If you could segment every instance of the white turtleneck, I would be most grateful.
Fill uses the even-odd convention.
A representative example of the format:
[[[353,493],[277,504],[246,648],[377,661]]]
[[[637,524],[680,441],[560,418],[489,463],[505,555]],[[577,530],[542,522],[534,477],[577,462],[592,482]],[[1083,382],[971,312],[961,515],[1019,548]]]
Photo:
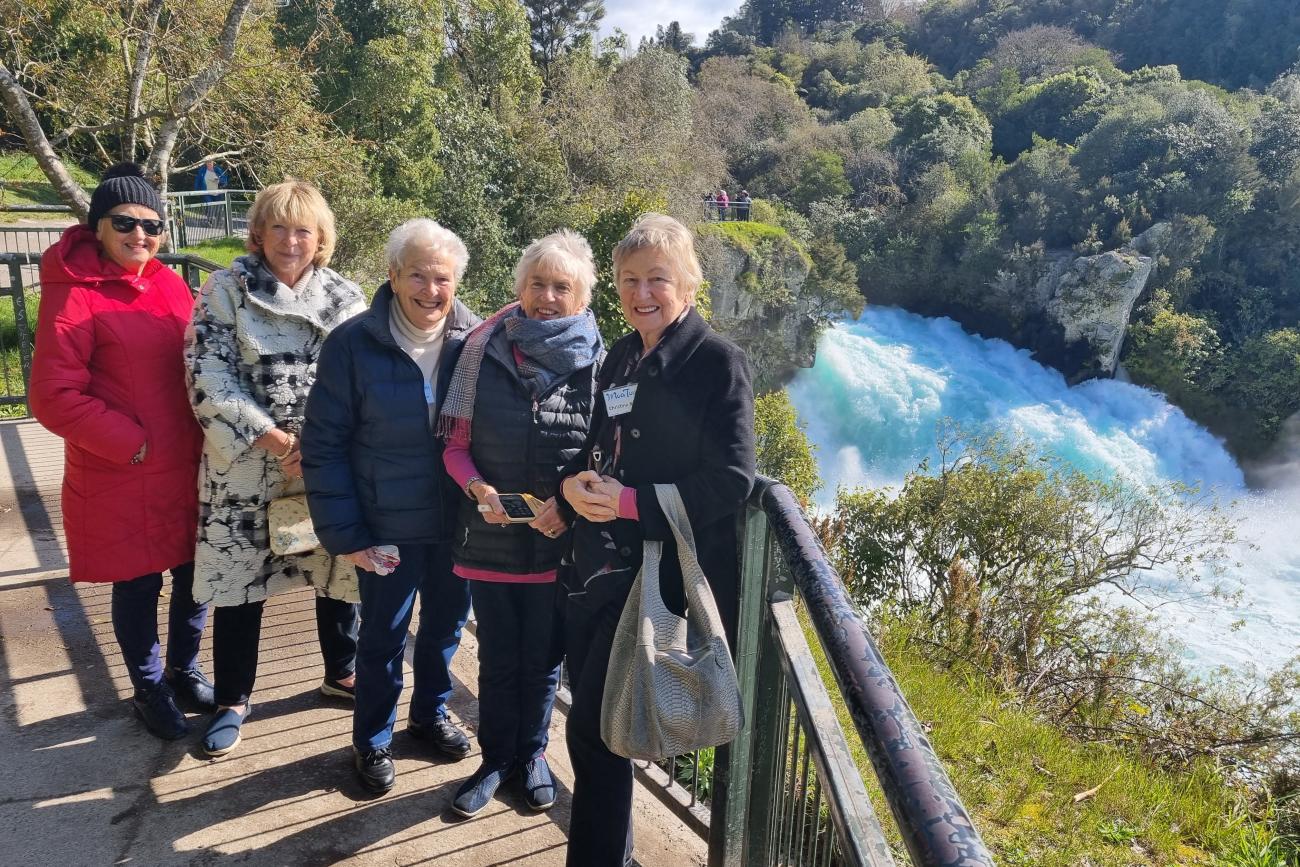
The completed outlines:
[[[436,372],[444,340],[446,316],[429,332],[415,327],[403,312],[398,299],[394,297],[390,306],[390,328],[397,343],[419,367],[423,375],[425,386],[425,395],[430,415],[431,424],[436,422],[434,416],[436,401]]]

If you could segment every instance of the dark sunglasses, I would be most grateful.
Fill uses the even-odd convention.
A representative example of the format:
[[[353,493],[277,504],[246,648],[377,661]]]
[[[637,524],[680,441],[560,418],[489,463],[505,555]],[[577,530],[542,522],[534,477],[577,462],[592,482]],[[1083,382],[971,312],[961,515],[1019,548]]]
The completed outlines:
[[[110,216],[110,220],[113,230],[125,234],[132,232],[139,225],[147,235],[155,237],[162,235],[165,230],[165,222],[161,220],[149,219],[142,219],[120,214]]]

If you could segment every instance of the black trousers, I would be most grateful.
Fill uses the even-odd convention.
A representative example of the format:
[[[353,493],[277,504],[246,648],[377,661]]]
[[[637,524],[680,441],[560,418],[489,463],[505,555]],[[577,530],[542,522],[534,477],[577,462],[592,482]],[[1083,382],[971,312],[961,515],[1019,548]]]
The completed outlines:
[[[260,631],[265,600],[234,606],[215,607],[213,621],[213,652],[215,699],[219,706],[237,706],[249,701],[255,682],[259,651]],[[359,623],[358,608],[356,604],[317,595],[315,602],[316,625],[326,676],[337,681],[350,676],[354,670]]]
[[[626,590],[592,609],[570,600],[565,609],[565,646],[572,703],[566,723],[566,741],[574,771],[574,784],[566,865],[570,867],[622,867],[630,860],[633,848],[632,825],[633,769],[631,761],[607,750],[600,732],[601,707],[612,642],[626,599]]]

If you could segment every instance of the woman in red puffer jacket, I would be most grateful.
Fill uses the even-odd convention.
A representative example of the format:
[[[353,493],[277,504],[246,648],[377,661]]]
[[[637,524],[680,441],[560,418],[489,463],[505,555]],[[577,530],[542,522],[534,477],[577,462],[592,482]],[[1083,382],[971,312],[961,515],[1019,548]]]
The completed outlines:
[[[185,281],[155,258],[165,227],[162,197],[134,163],[112,167],[92,195],[88,223],[70,227],[41,259],[41,300],[29,393],[30,409],[43,426],[66,440],[62,502],[72,581],[112,582],[112,622],[135,691],[133,709],[152,733],[167,740],[182,737],[189,728],[176,700],[196,711],[212,710],[212,686],[196,665],[207,609],[192,599],[193,564],[197,527],[197,475],[202,436],[192,412],[185,381],[183,339],[193,301]],[[166,672],[161,658],[156,612],[165,569],[172,575]]]

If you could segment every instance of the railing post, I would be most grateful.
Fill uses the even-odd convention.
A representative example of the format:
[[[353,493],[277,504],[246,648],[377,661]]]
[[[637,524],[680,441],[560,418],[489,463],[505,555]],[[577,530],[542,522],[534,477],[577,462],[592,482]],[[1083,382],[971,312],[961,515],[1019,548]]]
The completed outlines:
[[[773,638],[769,603],[774,596],[789,595],[794,585],[780,570],[780,559],[776,557],[767,516],[758,509],[747,509],[743,528],[739,616],[735,654],[746,725],[727,751],[727,778],[724,793],[716,792],[711,822],[709,867],[739,867],[769,863],[771,854],[767,835],[773,803],[772,793],[782,780],[781,747],[786,736],[784,683],[778,649]]]
[[[25,305],[25,289],[22,278],[22,270],[17,260],[9,261],[9,269],[16,327],[24,392],[30,414],[30,397],[29,384],[32,360],[31,355],[31,334],[28,324]]]
[[[227,189],[223,194],[224,208],[225,232],[225,238],[233,237],[234,233],[233,228],[232,205],[229,191]]]
[[[750,797],[746,831],[745,865],[767,865],[773,863],[772,838],[768,832],[775,820],[774,811],[781,804],[777,793],[784,788],[789,735],[790,696],[781,657],[781,650],[772,611],[773,601],[792,598],[794,586],[775,547],[769,524],[769,531],[765,566],[756,678],[755,713],[752,724],[754,739],[752,762],[748,774]]]
[[[733,649],[746,723],[735,740],[716,756],[726,755],[726,767],[715,761],[715,774],[721,769],[722,774],[715,776],[710,826],[709,867],[740,867],[745,864],[744,853],[751,789],[749,773],[753,763],[754,729],[752,721],[759,712],[757,707],[759,650],[766,609],[765,577],[769,558],[769,533],[766,515],[757,509],[745,509],[741,537],[741,566],[736,645]]]

